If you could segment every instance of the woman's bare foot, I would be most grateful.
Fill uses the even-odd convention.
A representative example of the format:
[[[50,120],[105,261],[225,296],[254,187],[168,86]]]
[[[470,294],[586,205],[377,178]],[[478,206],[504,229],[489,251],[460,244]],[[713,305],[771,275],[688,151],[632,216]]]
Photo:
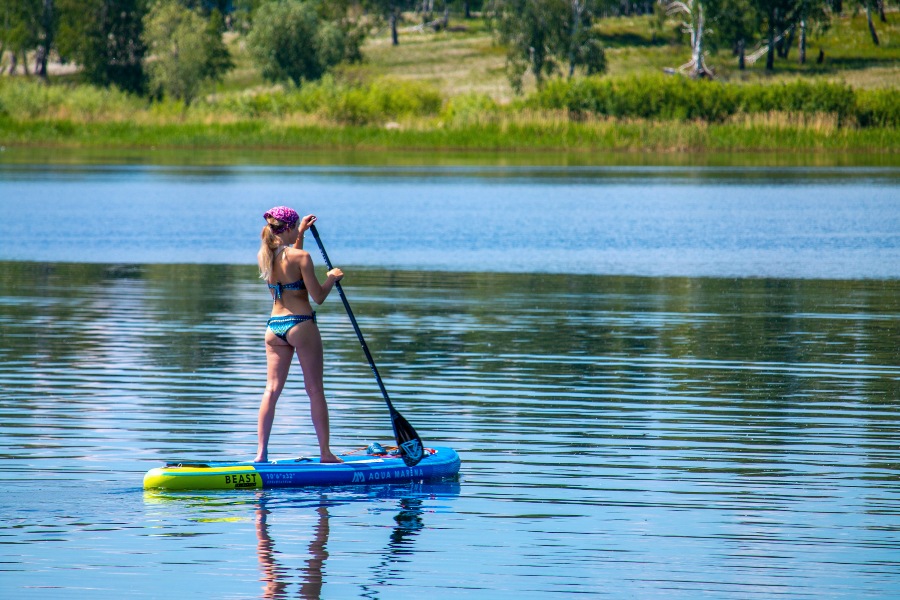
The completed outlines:
[[[258,463],[267,463],[268,461],[267,456],[263,455],[265,456],[258,456],[251,462]]]
[[[335,463],[341,463],[344,461],[338,457],[330,452],[322,453],[320,459],[320,463],[324,464]]]

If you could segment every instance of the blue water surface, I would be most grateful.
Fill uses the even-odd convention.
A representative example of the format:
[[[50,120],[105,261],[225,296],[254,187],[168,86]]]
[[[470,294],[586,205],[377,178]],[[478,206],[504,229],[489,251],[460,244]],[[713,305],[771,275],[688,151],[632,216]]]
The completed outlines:
[[[44,165],[0,164],[0,259],[89,262],[253,264],[264,210],[283,203],[320,216],[319,229],[342,265],[434,270],[688,276],[839,278],[890,278],[900,276],[900,169],[851,167],[513,167],[226,166]]]
[[[0,158],[0,599],[165,598],[458,598],[847,599],[900,597],[900,412],[900,179],[897,168],[819,167],[412,165],[228,165],[4,162]],[[331,259],[346,270],[345,289],[395,405],[429,444],[455,447],[464,461],[458,480],[385,486],[172,494],[141,489],[142,474],[168,460],[249,459],[256,448],[256,411],[265,381],[264,328],[272,300],[253,267],[263,212],[276,203],[315,213]],[[334,296],[319,308],[333,448],[342,453],[393,441],[387,409],[341,303]],[[301,374],[295,365],[280,404],[269,451],[275,459],[316,452]]]

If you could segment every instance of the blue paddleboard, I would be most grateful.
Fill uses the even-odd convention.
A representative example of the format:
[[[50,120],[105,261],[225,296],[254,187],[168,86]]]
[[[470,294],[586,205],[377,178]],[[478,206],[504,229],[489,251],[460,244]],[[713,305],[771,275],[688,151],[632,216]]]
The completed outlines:
[[[312,486],[359,485],[441,479],[458,475],[461,459],[453,449],[446,447],[428,448],[422,460],[414,466],[407,466],[399,455],[386,454],[378,455],[342,455],[343,464],[321,464],[318,458],[287,459],[265,463],[239,462],[175,462],[149,470],[144,477],[143,489],[192,490],[230,490]]]

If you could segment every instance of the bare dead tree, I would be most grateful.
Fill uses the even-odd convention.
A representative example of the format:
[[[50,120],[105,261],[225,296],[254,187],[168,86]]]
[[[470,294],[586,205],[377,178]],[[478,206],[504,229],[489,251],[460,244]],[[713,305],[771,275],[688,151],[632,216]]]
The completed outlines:
[[[690,34],[691,54],[691,60],[677,69],[681,72],[687,73],[692,77],[714,77],[713,72],[705,65],[703,38],[705,31],[705,18],[701,0],[658,0],[660,5],[664,8],[668,16],[682,15],[683,19],[681,24],[684,32]]]

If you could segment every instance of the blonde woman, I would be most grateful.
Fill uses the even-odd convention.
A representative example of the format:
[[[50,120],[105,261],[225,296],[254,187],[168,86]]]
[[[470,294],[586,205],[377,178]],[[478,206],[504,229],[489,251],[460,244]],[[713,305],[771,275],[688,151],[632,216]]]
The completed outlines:
[[[305,388],[310,401],[311,416],[318,442],[321,463],[343,462],[330,451],[329,417],[323,382],[323,347],[310,299],[321,305],[339,280],[343,279],[343,272],[337,268],[329,270],[324,284],[320,284],[316,277],[311,256],[303,248],[304,233],[317,219],[309,214],[301,219],[295,210],[281,206],[270,209],[263,215],[267,222],[261,233],[261,244],[258,256],[260,278],[266,281],[273,298],[273,306],[265,336],[267,363],[267,381],[260,405],[258,420],[258,450],[254,462],[268,462],[268,443],[274,421],[276,404],[286,382],[293,355],[297,355],[303,374]]]

